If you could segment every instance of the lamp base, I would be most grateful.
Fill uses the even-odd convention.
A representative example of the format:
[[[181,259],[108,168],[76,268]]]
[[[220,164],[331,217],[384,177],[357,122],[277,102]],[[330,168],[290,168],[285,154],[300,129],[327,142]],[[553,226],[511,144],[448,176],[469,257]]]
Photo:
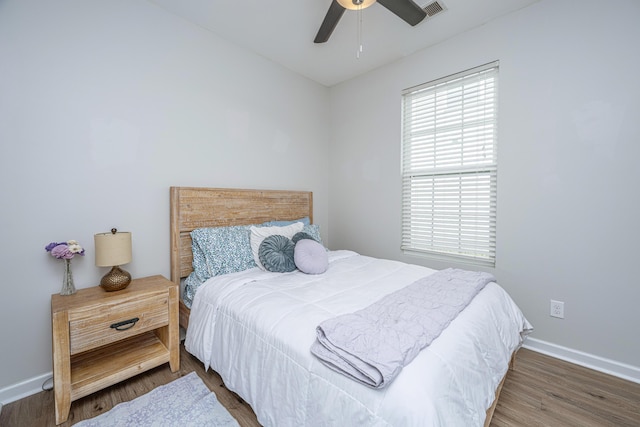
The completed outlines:
[[[124,289],[128,286],[131,281],[131,275],[127,271],[123,270],[118,266],[114,266],[101,280],[100,285],[105,291],[109,292],[116,291]]]

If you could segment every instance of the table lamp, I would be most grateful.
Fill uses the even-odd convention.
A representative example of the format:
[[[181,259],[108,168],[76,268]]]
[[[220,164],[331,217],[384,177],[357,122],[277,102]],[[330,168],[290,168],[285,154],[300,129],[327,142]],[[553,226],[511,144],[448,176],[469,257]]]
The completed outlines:
[[[130,232],[119,232],[114,227],[111,232],[94,234],[95,250],[95,264],[99,267],[112,267],[110,271],[101,279],[100,285],[104,290],[109,292],[121,290],[127,287],[131,281],[131,274],[118,266],[131,262],[132,258],[132,241]]]

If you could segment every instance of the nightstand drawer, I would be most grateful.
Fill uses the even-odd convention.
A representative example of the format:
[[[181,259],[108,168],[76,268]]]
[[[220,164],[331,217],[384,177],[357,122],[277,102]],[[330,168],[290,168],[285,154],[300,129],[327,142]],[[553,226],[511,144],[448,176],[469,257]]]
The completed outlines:
[[[168,296],[165,292],[149,297],[111,304],[103,304],[98,307],[89,307],[83,310],[75,310],[70,316],[69,328],[70,338],[70,354],[74,354],[115,342],[141,333],[161,327],[169,323]]]

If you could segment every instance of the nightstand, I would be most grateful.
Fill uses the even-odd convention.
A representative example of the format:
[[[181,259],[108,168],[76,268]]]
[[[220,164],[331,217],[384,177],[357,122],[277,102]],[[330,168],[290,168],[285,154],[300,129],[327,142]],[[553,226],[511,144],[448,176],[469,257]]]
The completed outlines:
[[[132,280],[127,288],[114,292],[106,292],[100,287],[85,288],[70,296],[52,295],[51,301],[54,385],[56,425],[66,421],[73,401],[169,361],[171,372],[178,371],[180,363],[179,357],[178,286],[161,275]]]

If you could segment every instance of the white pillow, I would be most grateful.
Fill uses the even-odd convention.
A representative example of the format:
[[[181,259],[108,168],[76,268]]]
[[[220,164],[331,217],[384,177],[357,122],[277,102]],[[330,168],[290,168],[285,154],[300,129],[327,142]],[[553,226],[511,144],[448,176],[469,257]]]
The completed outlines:
[[[254,259],[257,266],[263,270],[267,271],[260,261],[259,256],[259,249],[260,245],[265,238],[274,235],[282,235],[290,239],[304,228],[304,224],[301,222],[298,222],[285,226],[262,227],[250,226],[250,243]]]

